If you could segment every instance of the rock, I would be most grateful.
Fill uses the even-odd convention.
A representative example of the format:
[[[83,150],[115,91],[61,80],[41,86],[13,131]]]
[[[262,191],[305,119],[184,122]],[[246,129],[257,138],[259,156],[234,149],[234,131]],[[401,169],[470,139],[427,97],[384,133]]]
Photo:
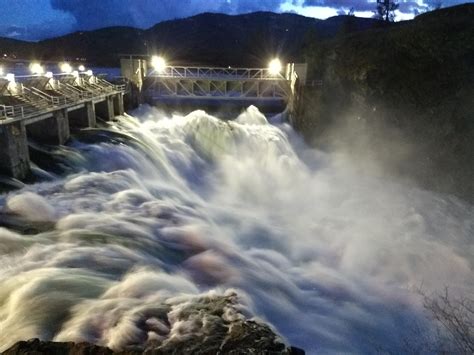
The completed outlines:
[[[107,355],[114,354],[114,352],[108,348],[85,343],[78,343],[66,342],[62,343],[56,342],[41,341],[38,339],[34,339],[27,341],[21,341],[17,343],[9,349],[2,353],[5,355],[61,355],[65,354],[72,355]],[[136,353],[128,353],[132,355]]]
[[[26,341],[20,341],[4,352],[3,355],[129,355],[142,354],[153,355],[176,354],[224,354],[235,355],[240,354],[279,355],[304,355],[304,351],[294,347],[288,347],[280,336],[268,325],[259,320],[251,319],[246,319],[237,306],[237,296],[235,292],[229,291],[224,295],[210,294],[206,296],[201,296],[184,303],[180,302],[169,304],[170,309],[162,315],[163,319],[150,320],[142,324],[149,332],[158,331],[157,325],[166,323],[166,336],[154,338],[141,345],[134,345],[118,351],[88,343],[59,342],[41,341],[37,339]]]
[[[38,339],[34,339],[27,341],[20,341],[1,354],[4,355],[113,355],[135,355],[144,354],[151,355],[174,354],[185,354],[189,348],[183,347],[179,347],[172,349],[148,349],[143,351],[139,350],[127,350],[115,352],[108,348],[86,343],[60,342],[41,341]],[[258,335],[258,331],[253,334],[249,334],[244,331],[238,338],[226,343],[222,349],[207,349],[201,344],[194,344],[192,354],[227,354],[231,355],[246,354],[257,354],[261,355],[268,354],[277,355],[277,354],[300,355],[306,354],[303,350],[295,347],[287,348],[282,343],[269,344],[268,342],[260,343]],[[255,331],[255,323],[247,325]],[[269,346],[265,350],[262,345]],[[269,330],[268,326],[265,332]]]

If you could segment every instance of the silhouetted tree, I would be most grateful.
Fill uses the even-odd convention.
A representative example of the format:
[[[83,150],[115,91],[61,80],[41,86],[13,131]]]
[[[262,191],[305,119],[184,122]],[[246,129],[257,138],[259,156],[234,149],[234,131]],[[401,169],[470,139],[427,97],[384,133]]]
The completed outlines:
[[[345,16],[343,15],[351,16],[355,16],[355,9],[356,8],[352,7],[346,12],[347,11],[343,8],[341,8],[337,13],[338,16]]]
[[[425,308],[438,323],[441,327],[444,334],[444,343],[449,344],[450,352],[461,354],[474,354],[474,299],[466,297],[452,297],[448,292],[448,288],[446,288],[444,293],[433,296],[428,296],[420,291],[420,293],[423,297],[423,304]],[[443,353],[440,348],[438,353]]]
[[[377,5],[374,17],[380,19],[390,22],[394,21],[396,14],[395,16],[395,12],[399,7],[399,3],[393,0],[377,0]]]

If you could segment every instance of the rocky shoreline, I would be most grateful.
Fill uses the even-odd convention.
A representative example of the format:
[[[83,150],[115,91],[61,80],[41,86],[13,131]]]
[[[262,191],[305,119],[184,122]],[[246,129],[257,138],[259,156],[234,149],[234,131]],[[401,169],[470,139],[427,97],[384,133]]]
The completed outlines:
[[[180,349],[163,349],[150,347],[145,349],[134,349],[119,351],[114,351],[109,348],[96,345],[84,342],[80,343],[41,341],[38,339],[30,339],[32,340],[18,342],[9,349],[2,353],[4,355],[66,355],[133,355],[146,354],[150,355],[173,354],[183,354]],[[232,349],[229,345],[222,344],[224,348],[214,351],[209,351],[204,347],[200,349],[196,349],[191,353],[196,354],[266,354],[299,355],[305,355],[304,351],[295,347],[286,347],[283,343],[266,344],[262,347],[255,339],[247,344],[244,342]],[[252,333],[248,333],[246,336],[252,338]]]
[[[149,334],[145,337],[132,336],[136,328],[131,327],[128,334],[123,332],[122,337],[131,337],[125,342],[118,341],[112,342],[103,338],[72,338],[70,342],[43,341],[37,338],[26,341],[19,341],[1,354],[6,355],[107,355],[112,354],[127,355],[150,354],[158,355],[169,354],[264,354],[301,355],[306,354],[303,350],[288,346],[284,340],[271,326],[256,318],[249,318],[241,312],[237,303],[237,295],[231,292],[225,295],[201,297],[188,302],[171,319],[166,315],[170,312],[164,312],[161,318],[150,318],[146,321],[139,322],[138,326],[141,330],[141,334]],[[91,344],[95,342],[100,345]]]

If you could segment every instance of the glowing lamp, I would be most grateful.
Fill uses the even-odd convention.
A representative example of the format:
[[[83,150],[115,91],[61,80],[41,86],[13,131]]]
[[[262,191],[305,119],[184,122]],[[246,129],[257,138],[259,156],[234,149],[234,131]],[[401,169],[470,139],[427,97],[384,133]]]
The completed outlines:
[[[53,78],[53,73],[51,72],[46,72],[45,77],[50,78],[50,79]]]
[[[8,81],[14,83],[15,81],[15,75],[11,73],[8,73],[5,77]]]
[[[92,76],[93,75],[93,71],[92,70],[88,70],[87,72],[86,70],[86,74],[89,76]]]
[[[72,75],[77,78],[78,76],[79,78],[79,72],[78,71],[74,71],[73,70]]]
[[[79,71],[84,72],[85,70],[85,66],[83,65],[81,65],[78,67]]]
[[[33,74],[40,75],[44,73],[44,68],[38,63],[32,63],[29,68],[32,73]]]
[[[153,56],[151,60],[151,63],[154,69],[158,72],[162,72],[165,70],[166,66],[166,62],[164,58],[159,56]]]
[[[61,62],[60,67],[61,72],[68,74],[69,74],[73,71],[71,65],[68,63],[62,63]]]
[[[276,59],[271,60],[268,67],[269,73],[272,75],[277,75],[281,72],[282,68],[282,64],[280,60],[278,58],[274,58]]]

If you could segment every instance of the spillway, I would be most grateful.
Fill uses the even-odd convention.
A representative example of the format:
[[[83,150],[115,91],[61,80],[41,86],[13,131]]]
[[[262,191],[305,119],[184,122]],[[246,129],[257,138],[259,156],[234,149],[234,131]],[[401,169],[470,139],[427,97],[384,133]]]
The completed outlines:
[[[253,106],[229,122],[197,110],[185,116],[170,116],[144,105],[130,116],[124,115],[106,129],[91,129],[75,136],[66,147],[35,146],[36,181],[24,185],[12,183],[16,188],[0,195],[1,220],[0,237],[0,352],[18,341],[36,337],[60,341],[87,341],[117,349],[153,341],[184,338],[212,328],[214,318],[196,317],[185,322],[176,321],[178,315],[207,297],[235,294],[244,313],[268,322],[291,344],[305,349],[309,353],[344,352],[367,353],[381,348],[401,351],[407,338],[413,337],[413,324],[423,336],[436,332],[433,322],[426,316],[416,290],[420,286],[435,292],[449,285],[451,292],[460,294],[473,289],[474,207],[454,197],[427,191],[357,169],[357,163],[337,154],[329,154],[307,147],[289,125],[275,117],[270,121]]]

